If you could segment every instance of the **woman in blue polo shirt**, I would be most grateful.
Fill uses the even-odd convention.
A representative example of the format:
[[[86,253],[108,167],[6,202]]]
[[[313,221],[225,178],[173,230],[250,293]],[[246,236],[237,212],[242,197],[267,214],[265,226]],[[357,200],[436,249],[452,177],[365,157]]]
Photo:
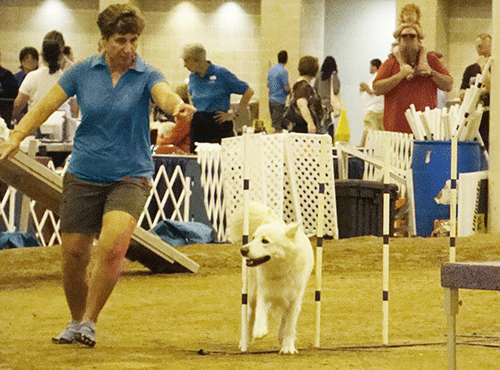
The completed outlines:
[[[191,143],[191,152],[194,152],[196,142],[221,143],[222,138],[234,136],[233,119],[246,109],[254,92],[246,82],[240,80],[233,74],[225,68],[214,64],[206,60],[206,51],[201,44],[187,45],[183,51],[184,66],[190,71],[188,90],[191,100],[197,111],[192,118],[190,135]],[[236,94],[243,95],[236,111],[230,112],[230,94]]]
[[[121,262],[125,255],[138,218],[150,192],[150,181],[154,172],[154,166],[150,150],[149,117],[149,103],[151,99],[163,110],[173,115],[190,119],[195,110],[170,89],[163,75],[136,54],[137,43],[145,23],[139,9],[129,4],[115,4],[108,7],[98,15],[98,24],[102,37],[103,54],[91,57],[69,69],[41,101],[23,117],[1,149],[0,159],[11,158],[17,150],[22,140],[37,128],[63,103],[75,94],[82,113],[82,120],[76,132],[71,160],[63,181],[63,198],[60,212],[63,265],[63,285],[72,320],[61,334],[53,339],[54,343],[72,343],[77,341],[91,347],[95,346],[95,325],[99,314],[110,295],[119,277]],[[87,282],[87,269],[90,259],[90,252],[94,238],[98,238],[95,265]]]

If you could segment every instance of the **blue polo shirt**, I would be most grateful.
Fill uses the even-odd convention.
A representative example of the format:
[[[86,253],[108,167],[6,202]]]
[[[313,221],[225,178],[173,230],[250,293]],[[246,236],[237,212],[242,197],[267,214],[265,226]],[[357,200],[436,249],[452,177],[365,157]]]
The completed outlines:
[[[273,66],[269,69],[267,78],[268,82],[269,90],[269,101],[284,104],[286,103],[286,99],[288,94],[285,89],[289,84],[288,72],[283,64],[278,64]]]
[[[230,108],[230,96],[232,93],[237,94],[244,94],[249,86],[246,82],[240,80],[233,74],[223,67],[211,63],[203,77],[194,72],[190,74],[189,79],[188,91],[191,96],[192,101],[197,110],[201,112],[207,112],[228,111]]]
[[[149,116],[149,102],[151,98],[151,90],[156,84],[165,80],[164,75],[138,57],[134,68],[128,70],[113,88],[111,75],[103,55],[89,57],[85,61],[76,64],[63,74],[59,82],[60,86],[69,97],[75,95],[82,114],[82,120],[76,132],[68,172],[85,181],[104,184],[117,181],[127,175],[135,178],[145,176],[151,179],[154,172],[154,165],[150,149]]]

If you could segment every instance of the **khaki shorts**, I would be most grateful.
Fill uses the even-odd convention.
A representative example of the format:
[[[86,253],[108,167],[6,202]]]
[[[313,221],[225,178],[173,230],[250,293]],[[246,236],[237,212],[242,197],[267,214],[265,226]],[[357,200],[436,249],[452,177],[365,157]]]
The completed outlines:
[[[65,173],[63,180],[63,191],[61,208],[60,212],[61,226],[61,232],[66,233],[79,233],[98,236],[102,226],[102,218],[105,213],[116,210],[123,211],[131,215],[137,220],[143,211],[146,202],[151,190],[151,186],[150,181],[146,178],[135,178],[125,177],[119,181],[104,185],[88,182],[80,179],[69,173]]]
[[[383,121],[383,117],[384,113],[382,112],[377,113],[372,111],[367,111],[364,117],[364,129],[365,131],[372,130],[384,130]]]

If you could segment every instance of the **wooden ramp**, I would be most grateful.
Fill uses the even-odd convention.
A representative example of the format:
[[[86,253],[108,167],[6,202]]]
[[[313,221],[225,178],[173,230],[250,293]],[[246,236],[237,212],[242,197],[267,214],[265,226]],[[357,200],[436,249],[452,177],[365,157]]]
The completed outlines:
[[[62,177],[39,163],[22,151],[18,152],[10,161],[0,161],[0,180],[22,192],[59,216],[59,208],[62,201]],[[159,237],[140,227],[136,227],[132,236],[132,240],[127,254],[127,258],[141,263],[152,271],[165,273],[172,272],[190,272],[197,273],[199,265],[166,243]],[[0,138],[0,144],[4,141]]]

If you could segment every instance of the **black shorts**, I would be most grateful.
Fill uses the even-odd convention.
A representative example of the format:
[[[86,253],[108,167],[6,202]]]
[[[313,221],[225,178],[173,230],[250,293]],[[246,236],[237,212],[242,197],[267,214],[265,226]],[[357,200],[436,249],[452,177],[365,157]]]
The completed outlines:
[[[151,185],[149,180],[145,178],[135,178],[125,177],[121,180],[110,184],[98,184],[84,181],[69,173],[65,173],[63,180],[63,193],[60,214],[61,223],[60,228],[62,233],[79,233],[97,236],[100,232],[102,225],[102,221],[103,215],[107,212],[115,210],[123,211],[131,215],[137,220],[143,211],[146,202],[151,190]]]

